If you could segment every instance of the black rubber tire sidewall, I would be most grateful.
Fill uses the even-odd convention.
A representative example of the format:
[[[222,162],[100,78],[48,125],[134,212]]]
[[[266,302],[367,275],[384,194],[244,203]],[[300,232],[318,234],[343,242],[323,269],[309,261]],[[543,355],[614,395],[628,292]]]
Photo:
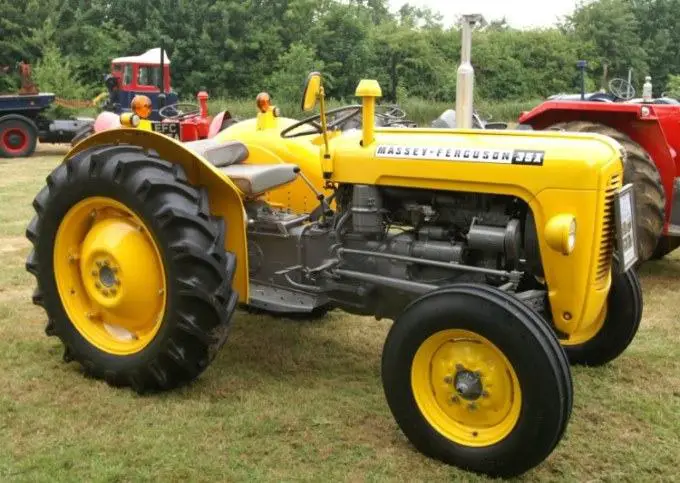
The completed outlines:
[[[561,376],[555,376],[554,366],[561,364],[566,365],[566,361],[558,362],[552,359],[556,351],[562,351],[554,337],[549,331],[542,332],[552,338],[552,348],[547,348],[535,331],[517,323],[517,317],[522,317],[520,311],[490,303],[480,304],[480,298],[470,293],[433,297],[408,307],[394,324],[385,343],[382,366],[383,382],[388,403],[399,425],[414,445],[425,454],[463,468],[496,476],[513,476],[524,472],[538,463],[554,448],[562,433],[570,412],[570,398],[568,414],[562,414],[564,393],[571,391],[570,378],[567,389]],[[519,419],[515,428],[505,439],[491,446],[482,448],[465,447],[449,441],[430,426],[418,408],[411,390],[411,366],[414,355],[423,341],[436,332],[454,327],[475,332],[487,338],[499,348],[513,365],[521,386],[522,406]],[[450,318],[451,313],[457,313],[455,327]]]
[[[33,154],[35,151],[38,139],[36,129],[32,123],[14,118],[12,119],[0,120],[0,157],[8,158],[27,157]],[[24,149],[19,153],[11,153],[5,150],[2,141],[3,131],[13,127],[19,128],[25,131],[28,137],[28,141]]]

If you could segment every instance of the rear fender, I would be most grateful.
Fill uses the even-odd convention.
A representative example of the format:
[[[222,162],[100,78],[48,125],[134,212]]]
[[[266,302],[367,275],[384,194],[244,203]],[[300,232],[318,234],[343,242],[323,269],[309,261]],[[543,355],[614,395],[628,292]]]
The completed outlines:
[[[154,150],[162,159],[182,166],[190,182],[197,186],[204,186],[207,190],[212,214],[223,218],[227,226],[225,248],[237,257],[236,271],[232,286],[239,293],[239,300],[245,304],[248,300],[248,291],[249,285],[245,214],[241,192],[230,179],[202,157],[190,151],[179,142],[169,137],[153,132],[130,128],[121,128],[101,132],[87,138],[72,149],[67,155],[65,159],[91,147],[116,144],[127,144],[141,147],[148,150]]]

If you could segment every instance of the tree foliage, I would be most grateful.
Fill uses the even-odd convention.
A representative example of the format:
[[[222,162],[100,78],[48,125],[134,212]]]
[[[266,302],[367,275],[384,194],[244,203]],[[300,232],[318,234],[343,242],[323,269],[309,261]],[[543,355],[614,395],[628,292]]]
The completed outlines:
[[[444,27],[438,14],[406,4],[395,11],[389,11],[387,0],[115,0],[0,0],[0,65],[13,66],[22,59],[41,66],[41,76],[77,79],[87,94],[102,90],[101,77],[108,71],[111,57],[137,54],[163,43],[173,62],[173,84],[182,96],[193,96],[199,89],[207,89],[212,96],[249,97],[266,88],[282,99],[297,95],[308,69],[322,69],[331,81],[326,91],[334,98],[352,100],[358,79],[369,77],[379,80],[386,98],[398,101],[405,96],[453,102],[460,49],[460,34],[456,27]],[[638,87],[646,75],[652,75],[656,93],[662,93],[673,76],[680,74],[680,56],[676,55],[680,39],[680,0],[601,0],[582,3],[561,26],[527,31],[513,29],[503,20],[494,22],[474,35],[473,62],[477,75],[477,96],[490,100],[527,99],[578,89],[577,59],[589,61],[589,86],[600,87],[605,72],[610,77],[625,77],[631,67]],[[0,91],[17,86],[16,76],[0,74]],[[66,73],[57,72],[60,64]]]

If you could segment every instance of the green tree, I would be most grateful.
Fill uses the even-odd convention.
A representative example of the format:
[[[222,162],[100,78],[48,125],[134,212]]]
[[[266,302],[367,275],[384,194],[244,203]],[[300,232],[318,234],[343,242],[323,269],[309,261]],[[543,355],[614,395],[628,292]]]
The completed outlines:
[[[304,83],[307,76],[311,71],[323,71],[323,62],[315,59],[314,51],[310,48],[301,43],[294,43],[290,47],[280,58],[276,69],[267,81],[267,88],[271,90],[272,96],[276,99],[280,99],[284,101],[295,102],[299,101]]]

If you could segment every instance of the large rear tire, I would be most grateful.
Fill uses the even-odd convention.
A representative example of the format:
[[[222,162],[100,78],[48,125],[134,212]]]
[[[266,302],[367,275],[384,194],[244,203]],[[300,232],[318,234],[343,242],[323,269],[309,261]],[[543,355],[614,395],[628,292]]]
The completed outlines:
[[[382,377],[387,402],[400,428],[417,449],[425,454],[461,468],[493,476],[509,477],[521,474],[542,462],[554,449],[563,436],[571,413],[573,392],[569,365],[563,350],[546,322],[535,312],[509,295],[491,287],[473,284],[457,284],[424,296],[409,305],[395,322],[389,333],[383,350]]]
[[[79,361],[87,374],[117,386],[130,386],[139,392],[174,388],[193,380],[207,368],[226,339],[231,318],[237,304],[237,296],[231,287],[234,263],[233,255],[224,250],[225,225],[222,219],[211,216],[206,191],[189,184],[182,168],[135,147],[122,145],[91,148],[75,155],[56,168],[47,178],[47,184],[36,197],[33,204],[37,213],[25,232],[34,246],[25,266],[38,279],[33,301],[48,313],[47,335],[59,337],[64,346],[64,361]]]
[[[636,202],[636,214],[639,262],[643,262],[653,257],[663,231],[665,216],[665,194],[660,175],[653,161],[647,152],[627,135],[615,129],[603,124],[587,121],[572,121],[552,125],[547,129],[561,130],[571,132],[586,132],[602,134],[611,137],[617,141],[624,147],[626,155],[624,161],[624,184],[634,183]]]

